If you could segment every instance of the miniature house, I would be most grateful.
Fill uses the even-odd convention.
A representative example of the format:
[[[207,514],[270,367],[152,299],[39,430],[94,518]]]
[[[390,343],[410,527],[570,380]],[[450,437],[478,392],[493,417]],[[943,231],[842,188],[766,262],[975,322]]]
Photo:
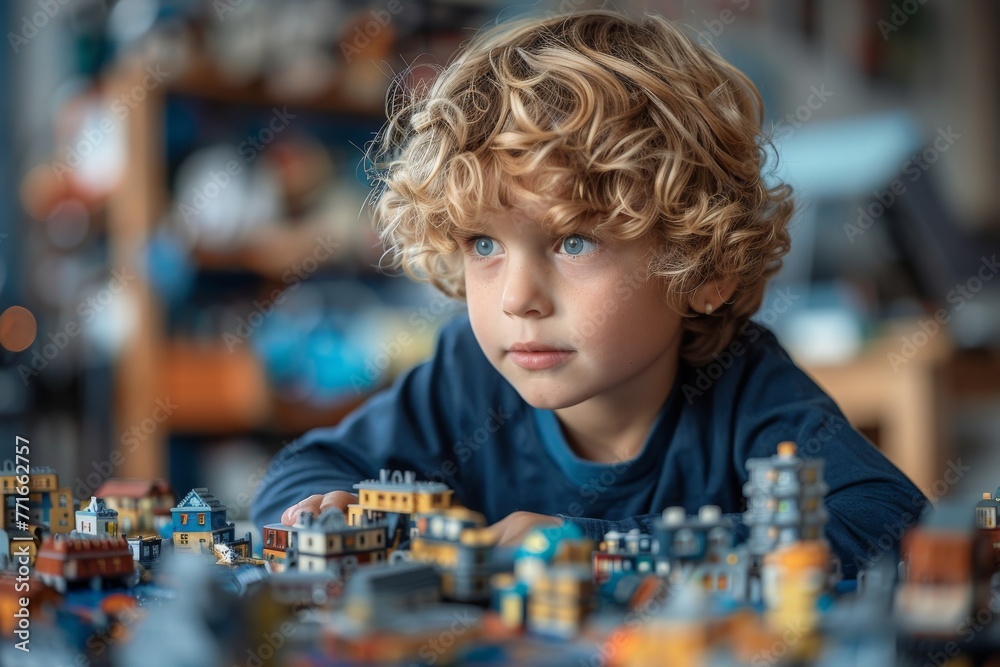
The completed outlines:
[[[108,508],[103,499],[93,496],[88,507],[76,511],[76,517],[75,530],[82,533],[98,536],[109,536],[114,537],[118,535],[118,512]]]
[[[289,556],[294,555],[297,538],[297,529],[280,523],[273,523],[262,526],[262,557],[271,563],[271,572],[283,572],[288,569],[298,567],[297,562]]]
[[[104,498],[106,506],[119,512],[119,528],[122,533],[131,534],[158,534],[161,526],[171,522],[171,508],[175,503],[175,495],[169,484],[163,480],[140,480],[111,478],[107,480],[95,491],[95,495]]]
[[[145,568],[150,568],[159,562],[161,554],[162,538],[155,536],[137,536],[133,537],[129,536],[125,536],[129,549],[132,554],[133,560],[139,563]]]
[[[697,515],[688,516],[683,507],[668,507],[655,522],[653,530],[656,573],[666,580],[676,592],[690,583],[691,576],[697,571],[702,590],[709,593],[724,592],[737,600],[745,599],[747,594],[749,560],[743,547],[737,547],[733,524],[716,505],[705,505],[700,508]]]
[[[214,544],[221,543],[229,544],[235,540],[235,524],[226,520],[227,508],[205,488],[194,488],[171,511],[173,522],[173,544],[175,552],[214,553]]]
[[[330,570],[339,574],[353,571],[358,565],[384,561],[386,557],[387,538],[386,525],[382,522],[353,526],[348,524],[343,512],[336,508],[329,508],[316,518],[309,512],[303,512],[298,516],[295,526],[297,531],[296,544],[288,549],[289,557],[297,563],[298,569],[302,571]]]
[[[29,471],[28,480],[28,523],[37,526],[46,526],[52,533],[67,533],[74,529],[72,518],[74,507],[71,490],[67,487],[59,487],[58,474],[54,469],[48,467],[32,466]],[[13,461],[6,460],[0,468],[0,506],[3,510],[0,514],[0,528],[8,528],[14,526],[17,519],[14,498],[17,482],[16,468]]]

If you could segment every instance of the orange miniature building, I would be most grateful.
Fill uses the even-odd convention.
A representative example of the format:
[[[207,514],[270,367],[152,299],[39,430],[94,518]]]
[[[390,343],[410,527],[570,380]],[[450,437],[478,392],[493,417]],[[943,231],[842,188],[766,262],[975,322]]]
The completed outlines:
[[[17,571],[0,571],[0,636],[7,637],[12,637],[19,624],[20,598],[27,598],[28,619],[37,619],[41,613],[43,605],[54,602],[55,594],[47,589],[33,576],[19,581]]]
[[[966,617],[977,608],[985,608],[989,602],[989,580],[994,568],[994,552],[991,531],[977,530],[973,527],[966,528],[939,506],[931,516],[938,522],[931,525],[920,525],[908,531],[900,543],[906,575],[896,591],[896,609],[903,626],[913,632],[936,636],[951,636]]]
[[[126,540],[120,537],[65,537],[61,535],[53,535],[44,540],[36,558],[35,571],[42,581],[63,593],[71,583],[88,581],[95,586],[109,580],[120,580],[127,584],[134,584],[138,577],[130,549]]]

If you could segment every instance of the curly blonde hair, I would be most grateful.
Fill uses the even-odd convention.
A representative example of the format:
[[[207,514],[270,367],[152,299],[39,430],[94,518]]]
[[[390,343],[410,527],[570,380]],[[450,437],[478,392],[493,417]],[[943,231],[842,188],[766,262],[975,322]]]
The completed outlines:
[[[684,317],[683,358],[694,365],[704,364],[730,344],[762,302],[765,285],[789,247],[787,224],[794,206],[788,184],[767,185],[763,172],[770,140],[762,131],[763,105],[757,89],[745,75],[664,18],[653,14],[636,21],[614,11],[592,10],[551,17],[522,19],[495,26],[475,36],[430,83],[421,87],[396,84],[390,91],[389,119],[369,149],[374,183],[373,216],[392,265],[458,299],[465,296],[463,265],[456,233],[478,232],[483,212],[510,208],[514,202],[540,202],[549,206],[542,222],[554,237],[585,230],[599,239],[649,239],[648,279],[660,280],[666,304]],[[738,286],[731,300],[708,315],[690,309],[690,295],[707,280],[732,281]]]

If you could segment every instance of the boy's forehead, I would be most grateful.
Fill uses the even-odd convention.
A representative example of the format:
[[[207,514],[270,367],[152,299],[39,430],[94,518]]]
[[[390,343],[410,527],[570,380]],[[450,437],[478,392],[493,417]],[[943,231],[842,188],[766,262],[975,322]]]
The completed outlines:
[[[551,201],[535,201],[523,199],[519,199],[511,202],[511,206],[498,210],[485,211],[480,218],[485,227],[492,228],[516,229],[524,232],[536,230],[552,234],[552,225],[545,222],[545,217],[549,209],[555,202]]]
[[[558,223],[545,220],[552,206],[568,203],[565,197],[571,186],[562,179],[542,178],[528,176],[516,179],[505,186],[501,201],[505,202],[499,206],[487,205],[469,219],[458,222],[457,226],[467,231],[484,231],[488,229],[520,229],[526,232],[536,230],[551,236],[558,236],[571,232],[592,227],[594,222],[593,216],[585,214],[576,217],[573,221]]]

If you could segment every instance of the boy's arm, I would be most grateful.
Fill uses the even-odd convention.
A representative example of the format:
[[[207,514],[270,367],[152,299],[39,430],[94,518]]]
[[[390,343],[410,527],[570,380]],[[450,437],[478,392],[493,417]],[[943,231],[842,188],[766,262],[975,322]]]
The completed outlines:
[[[442,332],[433,358],[401,375],[391,387],[375,395],[336,426],[313,429],[280,451],[271,462],[255,494],[251,507],[251,519],[257,526],[279,522],[286,508],[314,494],[323,494],[338,490],[354,493],[353,484],[366,479],[377,478],[380,468],[416,471],[418,479],[435,478],[456,488],[459,471],[452,452],[454,422],[460,407],[454,400],[455,392],[451,387],[458,378],[456,366],[462,365],[450,324]]]
[[[756,370],[735,387],[729,399],[736,404],[734,464],[743,484],[747,477],[745,463],[747,459],[774,456],[778,442],[789,440],[797,443],[799,457],[824,460],[824,479],[828,487],[824,501],[827,512],[826,536],[834,553],[840,558],[845,577],[855,577],[858,571],[883,558],[898,559],[898,543],[906,529],[915,524],[928,501],[921,491],[873,445],[849,423],[835,403],[812,379],[796,366],[769,332],[761,339],[768,352],[757,364]]]

